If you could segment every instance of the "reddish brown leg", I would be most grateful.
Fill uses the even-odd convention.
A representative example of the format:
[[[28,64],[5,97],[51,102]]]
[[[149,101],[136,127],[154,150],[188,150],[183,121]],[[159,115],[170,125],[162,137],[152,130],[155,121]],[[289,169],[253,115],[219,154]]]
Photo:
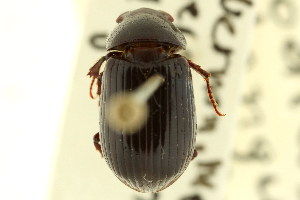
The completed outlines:
[[[97,92],[98,97],[101,93],[101,86],[102,80],[103,72],[101,72],[98,77],[97,80],[97,88],[98,86]]]
[[[96,78],[97,80],[97,84],[98,88],[97,91],[97,95],[100,95],[101,91],[101,83],[102,73],[100,73],[100,69],[103,62],[107,60],[111,57],[114,56],[121,55],[120,52],[110,52],[105,56],[101,57],[99,61],[92,67],[89,69],[89,73],[87,75],[91,77],[92,79],[90,86],[90,97],[94,99],[95,98],[92,93],[92,89],[95,81]]]
[[[196,149],[195,149],[193,153],[192,160],[197,157],[198,153]]]
[[[103,156],[101,147],[100,143],[99,145],[100,139],[99,132],[95,134],[93,138],[94,145],[97,151],[98,150],[100,153],[102,158]]]
[[[101,59],[91,68],[90,69],[88,74],[86,74],[92,78],[92,80],[90,86],[90,97],[94,99],[95,98],[92,93],[92,89],[94,84],[95,79],[97,78],[98,80],[97,84],[98,86],[97,94],[98,96],[98,91],[100,95],[100,91],[99,86],[101,87],[101,80],[99,80],[99,76],[100,68],[103,62],[107,60],[108,59],[108,55],[105,56],[101,57]]]
[[[204,70],[198,65],[194,63],[190,60],[188,60],[188,62],[191,68],[192,68],[197,72],[204,77],[205,82],[206,81],[208,96],[209,94],[209,98],[213,107],[214,107],[215,112],[220,116],[224,116],[227,114],[222,114],[222,113],[218,111],[217,104],[212,92],[211,87],[209,82],[209,78],[211,75],[210,73]]]

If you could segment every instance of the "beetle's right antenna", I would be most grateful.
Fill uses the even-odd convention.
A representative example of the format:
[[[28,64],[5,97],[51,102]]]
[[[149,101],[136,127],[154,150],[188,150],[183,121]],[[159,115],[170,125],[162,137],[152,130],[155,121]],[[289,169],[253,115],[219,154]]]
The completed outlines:
[[[190,60],[188,60],[189,66],[193,68],[196,71],[203,76],[204,76],[204,80],[206,81],[208,95],[212,105],[213,105],[215,112],[220,116],[224,116],[227,114],[223,114],[218,110],[217,105],[218,105],[213,95],[213,93],[211,89],[209,81],[209,76],[210,78],[211,74],[204,70],[198,65],[194,63]]]

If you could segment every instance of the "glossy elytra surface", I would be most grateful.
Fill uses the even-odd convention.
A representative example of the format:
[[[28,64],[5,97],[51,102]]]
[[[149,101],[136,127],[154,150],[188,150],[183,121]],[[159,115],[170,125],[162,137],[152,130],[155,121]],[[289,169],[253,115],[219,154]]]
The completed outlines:
[[[102,82],[102,92],[100,98],[100,104],[105,105],[112,95],[119,92],[133,90],[154,74],[161,74],[166,78],[163,84],[148,101],[149,111],[149,115],[147,123],[142,129],[133,134],[122,134],[111,129],[106,121],[107,114],[104,106],[102,106],[100,112],[100,143],[104,157],[109,166],[116,176],[125,184],[135,190],[142,192],[157,192],[167,187],[179,178],[191,161],[194,150],[195,134],[196,128],[194,116],[195,112],[192,82],[190,78],[190,70],[187,66],[186,60],[182,57],[176,57],[157,63],[142,63],[134,64],[122,59],[110,58],[107,63]]]

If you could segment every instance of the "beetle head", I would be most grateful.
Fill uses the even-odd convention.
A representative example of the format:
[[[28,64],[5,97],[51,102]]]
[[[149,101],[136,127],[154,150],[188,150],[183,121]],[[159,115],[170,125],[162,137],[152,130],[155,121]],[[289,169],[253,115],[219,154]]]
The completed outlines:
[[[171,47],[176,47],[180,49],[185,49],[186,45],[186,41],[184,36],[176,26],[172,23],[174,20],[172,16],[164,11],[160,11],[147,8],[142,8],[135,10],[126,12],[120,15],[115,21],[119,24],[108,37],[106,46],[107,50],[123,50],[127,46],[132,44],[141,43],[152,43],[165,44]]]

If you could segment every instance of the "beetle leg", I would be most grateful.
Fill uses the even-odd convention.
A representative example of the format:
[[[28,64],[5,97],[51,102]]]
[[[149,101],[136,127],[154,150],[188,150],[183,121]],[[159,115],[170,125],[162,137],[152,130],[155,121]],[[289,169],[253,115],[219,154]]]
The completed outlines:
[[[93,138],[94,145],[97,151],[98,150],[100,153],[102,158],[103,156],[101,146],[99,143],[100,141],[100,137],[99,132],[95,134]]]
[[[92,78],[92,80],[90,86],[90,97],[94,99],[95,98],[92,93],[92,89],[94,84],[95,79],[99,77],[99,74],[100,68],[103,62],[107,60],[108,59],[108,55],[101,57],[99,61],[92,67],[90,69],[88,74],[86,74]],[[98,78],[97,86],[98,84],[98,88],[100,84],[101,86],[101,83]],[[99,87],[98,90],[99,92]],[[98,95],[98,92],[97,93]]]
[[[196,149],[195,149],[193,153],[192,159],[190,160],[192,160],[197,157],[198,153]]]
[[[99,88],[101,85],[101,80],[100,76],[102,76],[101,73],[99,74],[101,66],[102,65],[104,61],[108,60],[110,57],[119,55],[120,57],[121,53],[119,52],[110,52],[105,56],[101,57],[97,63],[92,67],[90,68],[88,74],[86,75],[91,76],[89,77],[93,79],[92,80],[90,86],[90,96],[93,100],[95,98],[92,93],[92,89],[94,84],[95,79],[99,79],[97,81],[98,88],[97,91],[97,95],[99,95],[101,91],[101,88]]]
[[[213,95],[209,81],[209,77],[212,75],[210,73],[201,68],[202,67],[194,63],[190,60],[188,60],[189,66],[195,70],[197,72],[204,77],[204,79],[206,82],[208,95],[212,105],[213,106],[216,113],[220,116],[224,116],[227,114],[222,114],[222,113],[218,111],[217,105],[218,105]]]
[[[101,86],[102,80],[103,72],[101,72],[98,77],[97,80],[97,87],[98,87],[97,91],[97,95],[100,95],[101,93]]]

